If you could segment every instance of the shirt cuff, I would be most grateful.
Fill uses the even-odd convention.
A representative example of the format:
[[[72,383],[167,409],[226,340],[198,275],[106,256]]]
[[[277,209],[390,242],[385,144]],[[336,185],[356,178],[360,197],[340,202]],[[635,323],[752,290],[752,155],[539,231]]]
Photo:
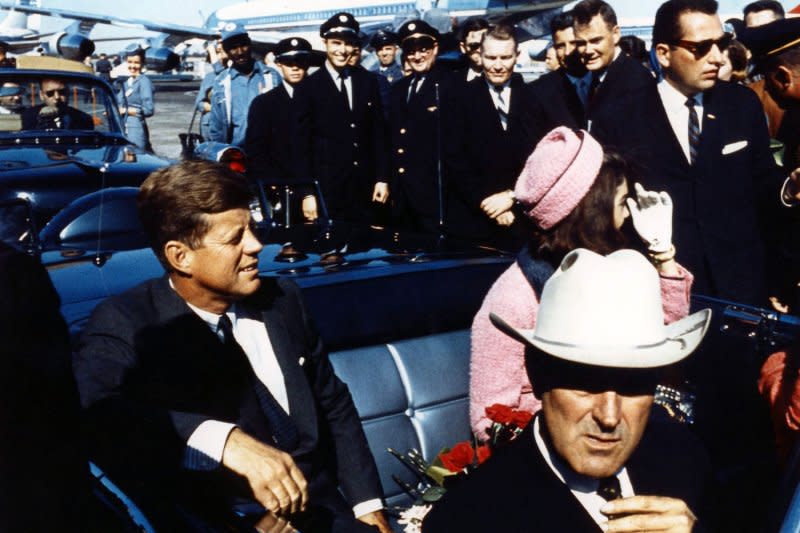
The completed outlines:
[[[384,509],[383,501],[379,498],[375,498],[358,504],[353,507],[353,512],[355,517],[358,518],[367,514]]]
[[[792,179],[789,177],[787,177],[782,186],[780,192],[780,200],[782,204],[787,207],[793,207],[799,204],[797,201],[793,199],[787,201],[786,196],[786,192],[789,182]]]
[[[197,471],[208,471],[216,469],[221,463],[224,448],[229,434],[236,426],[234,424],[213,420],[208,420],[201,423],[189,437],[184,454],[183,465],[185,469]]]

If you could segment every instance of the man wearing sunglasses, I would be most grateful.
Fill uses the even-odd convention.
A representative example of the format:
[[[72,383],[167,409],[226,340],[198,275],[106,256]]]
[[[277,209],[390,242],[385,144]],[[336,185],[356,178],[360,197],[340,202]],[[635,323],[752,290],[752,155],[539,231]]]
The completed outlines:
[[[482,41],[489,28],[488,20],[481,18],[470,18],[465,21],[459,29],[459,44],[460,50],[467,59],[467,65],[463,72],[464,81],[468,82],[477,77],[481,77],[483,73],[481,56],[480,51]]]
[[[55,129],[90,130],[94,129],[92,118],[87,114],[68,105],[67,101],[70,96],[70,90],[63,80],[55,79],[41,79],[39,95],[42,103],[24,110],[22,114],[22,126],[24,130],[51,130]]]
[[[270,180],[285,180],[293,177],[290,136],[292,124],[292,106],[295,87],[305,78],[310,64],[312,47],[307,40],[295,36],[281,40],[274,49],[276,63],[283,79],[281,85],[266,93],[256,96],[249,108],[244,148],[248,156],[248,175]]]
[[[766,305],[764,254],[764,235],[759,224],[759,216],[780,209],[779,196],[785,178],[776,166],[769,148],[769,140],[763,110],[754,93],[745,87],[718,81],[717,74],[723,62],[723,53],[731,41],[731,36],[725,33],[717,13],[717,2],[712,0],[669,0],[660,6],[655,17],[653,44],[665,78],[657,85],[638,92],[597,118],[593,132],[603,141],[622,149],[642,167],[641,184],[648,189],[667,191],[673,199],[675,214],[674,243],[679,251],[676,259],[695,275],[694,288],[697,293],[759,305]]]

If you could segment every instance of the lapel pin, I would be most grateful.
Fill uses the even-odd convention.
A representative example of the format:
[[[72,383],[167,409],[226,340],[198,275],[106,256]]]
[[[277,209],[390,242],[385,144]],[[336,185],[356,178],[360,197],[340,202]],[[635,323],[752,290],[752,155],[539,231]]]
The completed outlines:
[[[709,114],[705,115],[708,117],[706,118],[712,119],[712,120],[716,118],[715,115],[709,113]]]

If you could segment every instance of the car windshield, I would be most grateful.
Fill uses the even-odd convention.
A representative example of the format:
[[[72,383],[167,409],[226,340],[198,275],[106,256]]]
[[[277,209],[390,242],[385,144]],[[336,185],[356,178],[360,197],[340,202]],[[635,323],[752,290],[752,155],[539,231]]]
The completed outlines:
[[[57,135],[61,131],[90,131],[102,133],[121,133],[114,96],[106,85],[90,77],[66,73],[26,73],[22,71],[0,72],[0,139],[33,133],[38,135],[49,132]]]

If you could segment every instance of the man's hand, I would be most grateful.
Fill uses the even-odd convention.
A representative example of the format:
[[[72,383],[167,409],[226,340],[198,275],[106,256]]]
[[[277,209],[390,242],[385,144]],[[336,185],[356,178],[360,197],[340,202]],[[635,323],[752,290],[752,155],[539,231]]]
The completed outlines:
[[[610,501],[601,508],[601,512],[610,517],[603,530],[609,532],[628,532],[635,533],[653,531],[673,533],[690,533],[697,519],[684,501],[675,498],[652,496],[635,496]]]
[[[358,520],[367,524],[375,526],[379,529],[381,533],[393,533],[393,530],[391,529],[383,511],[375,511],[358,517]]]
[[[302,211],[305,218],[309,221],[315,221],[318,217],[317,204],[315,196],[310,195],[303,198],[302,203]]]
[[[493,219],[497,219],[501,215],[509,211],[513,205],[514,199],[512,191],[509,190],[494,194],[486,198],[481,202],[480,207],[486,215]]]
[[[387,202],[389,195],[389,188],[387,182],[377,182],[374,187],[373,195],[371,200],[383,204]]]
[[[791,172],[785,191],[785,195],[784,196],[789,198],[783,198],[791,202],[800,202],[800,167]]]
[[[246,478],[257,501],[273,514],[280,515],[290,515],[305,509],[308,500],[307,483],[302,473],[297,467],[290,455],[275,448],[268,446],[253,438],[240,429],[234,428],[229,435],[223,451],[222,462],[224,466]]]
[[[506,211],[496,218],[497,224],[501,226],[507,227],[512,225],[515,219],[515,214],[511,211]]]

